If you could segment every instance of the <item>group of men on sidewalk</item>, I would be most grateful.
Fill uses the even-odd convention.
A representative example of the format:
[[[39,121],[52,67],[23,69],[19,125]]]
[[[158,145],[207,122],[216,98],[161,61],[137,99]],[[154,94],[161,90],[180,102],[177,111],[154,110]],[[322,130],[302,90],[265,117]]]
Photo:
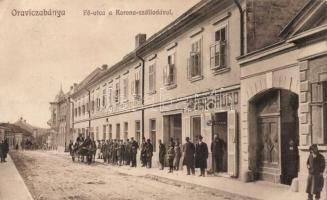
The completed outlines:
[[[9,151],[9,145],[7,141],[7,139],[3,140],[1,140],[0,143],[0,160],[1,164],[2,162],[6,162],[7,155]]]

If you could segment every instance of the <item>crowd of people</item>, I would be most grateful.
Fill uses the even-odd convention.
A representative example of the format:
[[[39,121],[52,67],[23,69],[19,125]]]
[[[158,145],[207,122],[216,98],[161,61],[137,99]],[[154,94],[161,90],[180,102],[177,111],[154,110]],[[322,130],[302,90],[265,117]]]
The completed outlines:
[[[93,159],[103,159],[103,161],[109,164],[120,166],[125,165],[133,167],[137,167],[137,155],[139,149],[140,155],[141,167],[152,168],[152,160],[154,149],[150,139],[142,138],[140,145],[133,137],[125,140],[118,139],[98,140],[96,141],[88,136],[85,140],[81,135],[77,138],[75,144],[71,141],[69,145],[69,150],[71,154],[80,146],[89,146],[94,154]],[[200,168],[200,176],[205,176],[205,170],[207,167],[207,161],[209,152],[208,149],[208,145],[203,141],[203,137],[200,135],[197,139],[197,143],[195,144],[191,142],[189,137],[185,137],[185,144],[181,145],[179,141],[172,138],[170,138],[167,145],[162,142],[162,140],[159,140],[159,149],[158,158],[160,164],[159,169],[162,170],[168,165],[168,173],[173,173],[173,171],[180,170],[180,164],[185,165],[187,170],[187,175],[195,175],[195,168]],[[223,157],[226,146],[225,142],[216,135],[215,135],[214,140],[211,145],[211,151],[213,154],[215,172],[218,172],[222,170]]]
[[[9,145],[6,139],[5,140],[1,140],[0,143],[0,160],[1,164],[2,162],[6,162],[7,155],[9,151]]]

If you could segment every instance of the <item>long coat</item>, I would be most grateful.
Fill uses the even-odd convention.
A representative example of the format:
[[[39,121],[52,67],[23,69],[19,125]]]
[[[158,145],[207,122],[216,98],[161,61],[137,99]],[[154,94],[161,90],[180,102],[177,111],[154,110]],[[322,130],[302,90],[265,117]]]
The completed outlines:
[[[164,144],[160,144],[159,147],[159,161],[160,163],[164,163],[166,153],[166,149]]]
[[[4,146],[4,144],[2,143],[0,143],[0,157],[3,158],[5,153]]]
[[[307,181],[307,185],[306,192],[310,194],[315,194],[320,193],[324,185],[324,180],[322,175],[320,174],[324,172],[325,168],[325,160],[323,156],[319,152],[315,158],[311,153],[309,156],[307,163],[309,174]]]
[[[195,168],[207,168],[208,149],[207,144],[203,142],[196,144],[195,153]]]
[[[183,161],[183,165],[186,165],[191,167],[194,166],[194,161],[195,147],[193,143],[192,142],[188,142],[184,144],[183,147],[184,156]]]

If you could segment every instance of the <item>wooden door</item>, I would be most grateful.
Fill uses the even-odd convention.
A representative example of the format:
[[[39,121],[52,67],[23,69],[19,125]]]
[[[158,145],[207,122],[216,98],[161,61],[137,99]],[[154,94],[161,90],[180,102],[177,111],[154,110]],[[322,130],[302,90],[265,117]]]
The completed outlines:
[[[228,158],[228,174],[233,177],[236,177],[237,175],[237,114],[235,110],[232,110],[228,112],[227,120],[228,120],[227,126],[228,130],[227,138],[228,144],[227,143],[228,152],[227,150]]]
[[[263,118],[259,118],[258,121],[258,128],[259,150],[259,156],[260,166],[263,168],[272,168],[279,169],[280,163],[280,153],[279,140],[280,142],[279,133],[279,118],[277,117],[265,117]]]

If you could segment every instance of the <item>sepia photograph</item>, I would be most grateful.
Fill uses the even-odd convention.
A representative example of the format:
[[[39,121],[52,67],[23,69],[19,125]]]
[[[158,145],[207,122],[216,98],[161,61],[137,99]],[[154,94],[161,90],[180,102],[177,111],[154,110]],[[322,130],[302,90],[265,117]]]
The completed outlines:
[[[327,171],[326,167],[327,151],[327,0],[76,0],[0,0],[0,200],[226,200],[327,200]]]

